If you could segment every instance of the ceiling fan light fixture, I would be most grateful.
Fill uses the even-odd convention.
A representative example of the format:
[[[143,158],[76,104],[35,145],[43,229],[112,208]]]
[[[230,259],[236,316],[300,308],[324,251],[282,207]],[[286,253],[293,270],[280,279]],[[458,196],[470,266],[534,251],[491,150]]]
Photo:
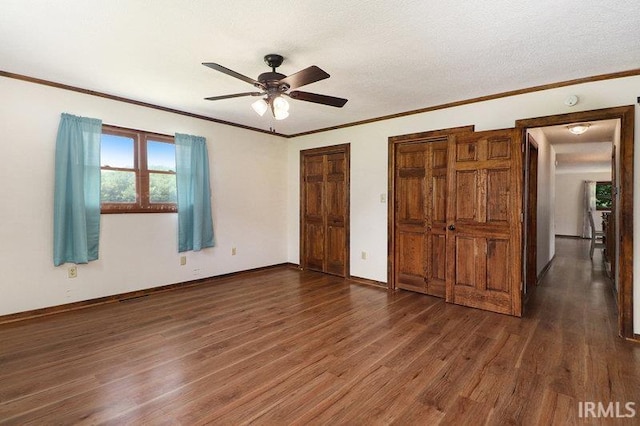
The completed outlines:
[[[277,111],[275,114],[276,121],[277,120],[283,120],[289,116],[289,112],[287,111]]]
[[[260,99],[251,104],[251,106],[256,113],[261,116],[263,116],[267,110],[268,106],[267,102],[263,99]]]
[[[272,97],[271,102],[272,112],[276,120],[283,120],[289,116],[289,103],[281,96],[277,96],[273,98]]]
[[[282,96],[278,96],[273,99],[273,104],[275,112],[276,111],[281,111],[288,112],[289,108],[289,103]]]
[[[582,134],[586,132],[590,126],[590,124],[588,123],[581,123],[577,124],[574,124],[567,126],[568,130],[572,133],[576,135],[578,135]]]

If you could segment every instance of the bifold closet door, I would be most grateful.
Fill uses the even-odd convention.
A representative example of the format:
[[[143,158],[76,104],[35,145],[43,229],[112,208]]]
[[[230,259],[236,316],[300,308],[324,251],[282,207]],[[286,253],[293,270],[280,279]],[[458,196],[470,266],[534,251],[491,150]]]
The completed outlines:
[[[308,269],[348,277],[349,217],[349,146],[341,145],[336,147],[301,151],[301,267]]]
[[[406,143],[396,145],[395,160],[395,177],[394,206],[395,212],[394,273],[397,287],[445,298],[446,278],[446,226],[448,146],[445,141],[416,142]]]
[[[303,170],[304,174],[303,181],[304,186],[303,191],[304,196],[302,202],[303,225],[302,236],[302,267],[306,269],[310,269],[323,272],[325,260],[325,237],[324,194],[325,190],[324,179],[324,155],[308,155],[303,157]]]

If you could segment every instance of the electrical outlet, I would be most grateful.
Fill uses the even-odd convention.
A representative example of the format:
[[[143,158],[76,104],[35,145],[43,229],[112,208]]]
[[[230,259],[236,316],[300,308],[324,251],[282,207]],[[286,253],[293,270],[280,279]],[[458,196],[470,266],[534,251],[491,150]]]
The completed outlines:
[[[362,251],[361,254],[361,258],[362,260],[366,260],[367,258],[367,253],[366,251]]]
[[[200,269],[198,268],[194,268],[193,271],[193,275],[196,276],[200,275]]]
[[[234,256],[237,254],[237,250],[236,247],[233,247],[231,250],[231,255]]]
[[[180,265],[182,266],[186,265],[187,261],[186,256],[181,256],[180,259]]]
[[[76,278],[77,276],[77,266],[72,266],[68,268],[68,278]]]

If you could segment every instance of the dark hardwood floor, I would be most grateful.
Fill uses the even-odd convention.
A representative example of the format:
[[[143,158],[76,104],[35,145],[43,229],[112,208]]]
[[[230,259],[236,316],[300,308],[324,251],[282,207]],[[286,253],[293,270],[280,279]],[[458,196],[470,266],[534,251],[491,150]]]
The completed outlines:
[[[617,338],[615,307],[608,281],[604,278],[598,252],[592,269],[585,241],[558,239],[556,261],[532,297],[523,319],[447,304],[437,298],[404,291],[392,292],[326,275],[283,268],[249,274],[138,299],[0,326],[0,422],[11,424],[241,424],[245,423],[270,424],[559,424],[584,423],[578,416],[579,401],[634,403],[640,413],[640,346]],[[588,423],[638,423],[638,419],[588,419]]]

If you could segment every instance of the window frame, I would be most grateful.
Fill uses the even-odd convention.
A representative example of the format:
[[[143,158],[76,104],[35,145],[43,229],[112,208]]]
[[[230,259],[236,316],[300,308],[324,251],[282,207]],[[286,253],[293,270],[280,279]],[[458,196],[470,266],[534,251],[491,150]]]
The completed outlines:
[[[596,211],[611,211],[613,206],[613,182],[611,181],[597,181],[596,184],[596,189],[598,185],[609,185],[611,188],[611,196],[610,198],[606,198],[598,197],[597,192],[596,190],[596,194],[595,196],[596,206]],[[599,207],[597,202],[599,201],[597,200],[609,200],[611,203],[611,207]]]
[[[150,174],[167,174],[176,175],[175,171],[148,170],[147,147],[148,141],[175,144],[174,137],[157,133],[125,128],[116,126],[102,124],[102,134],[107,134],[131,138],[133,141],[134,168],[106,167],[100,166],[101,174],[103,170],[131,172],[135,172],[136,200],[134,203],[123,203],[103,202],[101,199],[101,214],[138,213],[173,213],[177,212],[177,203],[150,203]]]

